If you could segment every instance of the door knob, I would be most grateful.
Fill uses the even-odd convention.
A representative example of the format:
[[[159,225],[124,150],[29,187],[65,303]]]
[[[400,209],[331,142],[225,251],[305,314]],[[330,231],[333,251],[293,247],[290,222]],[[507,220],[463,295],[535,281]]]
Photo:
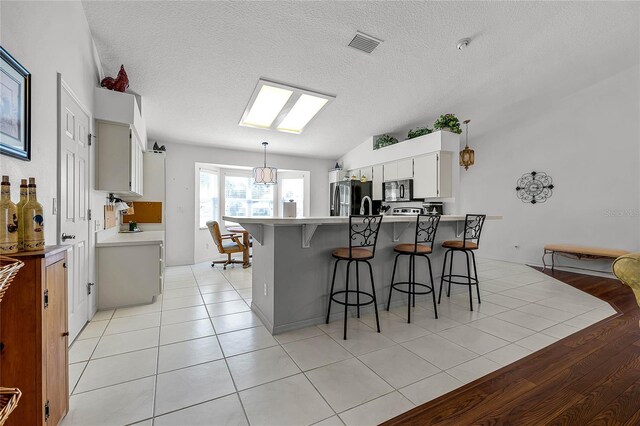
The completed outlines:
[[[74,239],[76,238],[75,235],[68,235],[65,233],[64,232],[61,236],[61,239],[63,242],[67,240],[68,239]]]

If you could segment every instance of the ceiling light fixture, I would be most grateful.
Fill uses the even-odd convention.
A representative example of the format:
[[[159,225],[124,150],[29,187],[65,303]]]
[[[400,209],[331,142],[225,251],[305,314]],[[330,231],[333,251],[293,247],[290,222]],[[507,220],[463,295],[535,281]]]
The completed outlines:
[[[326,105],[336,97],[260,79],[252,95],[239,124],[241,126],[277,130],[283,132],[300,134],[308,124]]]
[[[253,172],[254,183],[259,184],[272,185],[277,184],[277,168],[271,167],[267,167],[266,162],[267,152],[266,154],[268,142],[262,142],[264,149],[264,160],[263,167],[254,167]]]
[[[470,38],[462,38],[464,39],[460,39],[457,44],[457,49],[461,51],[465,50],[468,46],[470,44],[471,40]]]
[[[465,168],[467,171],[470,166],[474,165],[475,158],[475,154],[474,150],[469,148],[468,143],[468,124],[471,120],[465,120],[464,122],[466,129],[466,144],[464,150],[460,151],[460,155],[459,164]]]

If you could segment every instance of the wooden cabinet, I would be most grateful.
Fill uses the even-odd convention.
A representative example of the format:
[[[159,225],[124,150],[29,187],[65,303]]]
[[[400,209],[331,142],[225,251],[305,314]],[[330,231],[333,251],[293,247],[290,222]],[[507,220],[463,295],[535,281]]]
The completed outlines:
[[[413,198],[447,198],[452,196],[452,152],[440,151],[414,158],[414,171]]]
[[[123,195],[143,196],[143,157],[144,147],[131,125],[97,120],[97,133],[96,148],[97,158],[96,189]]]
[[[22,260],[25,264],[8,289],[0,305],[0,340],[3,346],[0,355],[0,385],[6,387],[18,387],[22,392],[22,397],[17,407],[9,417],[4,426],[32,425],[37,426],[57,426],[68,411],[68,355],[66,246],[51,246],[41,252],[19,253],[11,256]]]
[[[372,167],[372,200],[383,200],[383,184],[384,180],[383,169],[383,165],[379,164]]]

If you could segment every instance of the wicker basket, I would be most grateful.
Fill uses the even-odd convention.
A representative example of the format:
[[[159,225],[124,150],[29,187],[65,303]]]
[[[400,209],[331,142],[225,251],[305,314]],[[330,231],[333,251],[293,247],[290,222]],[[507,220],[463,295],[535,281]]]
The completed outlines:
[[[8,257],[0,256],[0,302],[19,269],[24,266],[24,262]],[[0,387],[0,426],[4,425],[11,412],[15,409],[21,396],[21,391],[16,388],[8,388]]]
[[[23,262],[19,260],[4,256],[0,256],[0,301],[2,301],[4,295],[9,286],[20,268],[24,266]]]
[[[0,387],[0,426],[4,425],[11,412],[17,407],[19,400],[21,396],[21,391],[16,388],[4,388]]]

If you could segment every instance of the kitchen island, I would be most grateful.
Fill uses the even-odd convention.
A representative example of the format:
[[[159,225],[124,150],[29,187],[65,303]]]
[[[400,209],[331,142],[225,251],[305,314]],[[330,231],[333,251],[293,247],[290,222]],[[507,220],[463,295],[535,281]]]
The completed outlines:
[[[267,218],[223,216],[223,220],[238,223],[250,232],[253,238],[252,285],[252,308],[272,334],[276,334],[310,325],[324,322],[327,308],[334,262],[331,253],[335,248],[348,247],[348,217]],[[382,221],[374,259],[370,261],[373,270],[378,306],[386,305],[395,255],[393,248],[398,243],[413,243],[415,236],[415,216],[397,216],[385,215]],[[435,283],[437,289],[445,250],[440,247],[442,241],[462,237],[465,216],[455,215],[442,215],[431,258]],[[417,282],[428,282],[427,261],[418,259],[416,263]],[[408,272],[408,261],[404,255],[398,264],[395,280],[406,279]],[[336,277],[336,289],[344,288],[346,262],[340,262]],[[360,279],[361,290],[370,291],[369,272],[363,269]],[[332,319],[343,317],[342,306],[335,304],[332,308]],[[491,221],[501,219],[501,216],[487,216],[486,232],[491,232]],[[395,291],[391,306],[407,302]],[[361,309],[361,313],[374,308],[369,306]],[[426,303],[423,295],[419,303]],[[355,267],[350,271],[355,278]],[[465,262],[456,262],[459,267]]]

